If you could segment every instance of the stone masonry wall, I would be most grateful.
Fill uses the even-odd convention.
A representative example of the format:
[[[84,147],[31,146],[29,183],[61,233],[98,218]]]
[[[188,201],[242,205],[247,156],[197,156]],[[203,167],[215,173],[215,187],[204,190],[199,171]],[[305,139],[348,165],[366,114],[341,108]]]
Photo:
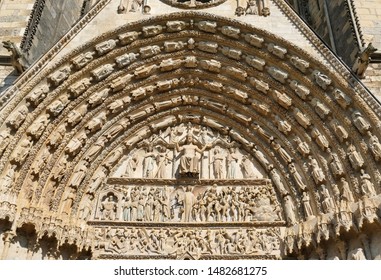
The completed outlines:
[[[331,43],[329,35],[328,25],[324,10],[321,2],[325,0],[316,0],[314,1],[308,1],[308,3],[306,7],[304,7],[308,9],[308,13],[310,18],[310,22],[309,22],[312,26],[312,27],[321,38],[331,47]]]
[[[9,53],[3,46],[1,42],[4,41],[10,40],[18,44],[20,43],[25,29],[33,6],[34,0],[0,0],[0,50],[0,55],[9,55]],[[12,66],[0,66],[0,94],[13,83],[13,82],[18,76],[15,72]]]
[[[323,39],[328,46],[340,56],[347,65],[352,66],[359,50],[359,44],[356,37],[351,20],[351,18],[347,4],[347,0],[337,0],[333,1],[321,0],[299,0],[300,13],[301,15],[318,35]]]
[[[41,16],[38,22],[38,25],[34,35],[30,37],[31,42],[25,42],[32,47],[28,48],[27,57],[28,61],[32,62],[36,60],[50,49],[73,25],[81,16],[81,10],[83,5],[83,1],[73,0],[58,1],[56,0],[46,0],[42,10]],[[34,26],[27,27],[32,30]]]
[[[381,0],[357,0],[354,1],[356,9],[363,35],[365,43],[368,44],[370,41],[377,49],[378,47],[378,52],[381,52]],[[379,100],[381,100],[381,64],[370,64],[366,73],[366,77],[363,81],[364,83]]]
[[[348,7],[345,0],[338,1],[326,1],[328,9],[329,16],[331,23],[331,28],[335,43],[335,47],[337,52],[347,65],[352,66],[356,58],[357,54],[359,50],[359,43],[354,32],[352,19],[351,19]]]

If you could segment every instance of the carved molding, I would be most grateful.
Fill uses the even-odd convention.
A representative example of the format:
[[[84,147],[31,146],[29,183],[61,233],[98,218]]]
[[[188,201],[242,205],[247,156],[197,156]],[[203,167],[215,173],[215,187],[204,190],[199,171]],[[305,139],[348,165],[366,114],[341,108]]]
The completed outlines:
[[[263,31],[225,19],[200,13],[180,13],[123,26],[113,33],[102,35],[64,58],[60,62],[19,88],[19,93],[1,112],[1,181],[4,194],[10,189],[19,193],[19,200],[25,200],[30,209],[38,209],[38,234],[56,235],[65,240],[65,226],[81,227],[87,219],[76,220],[80,214],[87,217],[85,203],[95,203],[104,184],[158,185],[205,184],[223,186],[235,185],[248,186],[271,183],[285,213],[286,224],[289,228],[305,223],[313,216],[336,213],[344,217],[339,220],[345,228],[351,227],[339,209],[345,179],[354,202],[366,209],[379,191],[380,174],[379,170],[380,150],[378,126],[379,118],[354,89],[344,85],[343,79],[289,43]],[[269,179],[255,180],[240,178],[229,179],[219,178],[199,179],[196,171],[178,171],[191,178],[154,179],[150,178],[115,178],[114,174],[136,150],[147,156],[149,144],[154,144],[156,156],[161,152],[156,146],[174,150],[175,142],[156,142],[168,128],[189,125],[212,130],[225,144],[224,157],[230,147],[238,147],[242,152],[242,164],[244,155],[259,162],[258,166]],[[377,222],[377,205],[359,219],[360,229],[364,221]],[[32,222],[35,216],[22,212],[20,224]],[[198,150],[206,146],[200,142]],[[318,226],[311,231],[318,233]],[[227,159],[223,158],[224,169]]]

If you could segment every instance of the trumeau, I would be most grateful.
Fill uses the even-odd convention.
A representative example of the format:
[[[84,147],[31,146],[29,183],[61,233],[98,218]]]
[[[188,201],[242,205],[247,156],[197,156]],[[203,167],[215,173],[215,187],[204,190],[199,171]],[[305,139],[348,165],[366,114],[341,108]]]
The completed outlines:
[[[379,258],[381,250],[379,241],[380,169],[381,150],[379,106],[356,81],[349,80],[353,75],[298,22],[299,31],[289,21],[296,15],[279,1],[259,1],[248,3],[244,1],[127,1],[101,1],[44,57],[28,69],[9,92],[15,95],[4,103],[0,115],[1,158],[0,167],[0,233],[4,238],[2,258],[76,258],[185,259],[274,259],[291,258],[346,259]],[[28,246],[20,245],[25,238]],[[294,33],[285,32],[291,26]]]

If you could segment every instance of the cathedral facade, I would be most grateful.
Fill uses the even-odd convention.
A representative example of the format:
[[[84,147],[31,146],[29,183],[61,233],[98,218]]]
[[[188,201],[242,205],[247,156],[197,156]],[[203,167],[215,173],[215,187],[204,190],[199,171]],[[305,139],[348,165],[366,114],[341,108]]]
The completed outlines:
[[[4,40],[1,58],[3,81],[0,98],[0,251],[2,259],[376,259],[381,257],[380,197],[381,167],[381,107],[378,97],[377,46],[381,47],[381,33],[363,33],[361,27],[364,11],[351,1],[338,1],[336,6],[324,1],[242,0],[123,0],[67,1],[63,4],[47,0],[25,1],[32,10],[22,36]],[[2,7],[10,7],[9,1],[0,1]],[[342,17],[334,16],[340,9]],[[359,1],[372,4],[378,1]]]

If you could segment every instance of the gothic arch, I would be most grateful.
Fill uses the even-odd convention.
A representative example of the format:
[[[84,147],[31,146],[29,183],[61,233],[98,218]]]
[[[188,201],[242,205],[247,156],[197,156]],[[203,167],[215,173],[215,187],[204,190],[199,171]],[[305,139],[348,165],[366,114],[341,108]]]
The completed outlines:
[[[380,121],[374,109],[379,104],[369,104],[343,77],[290,43],[267,32],[239,22],[198,12],[182,12],[125,25],[112,32],[104,34],[72,52],[19,87],[19,92],[5,106],[0,113],[2,143],[1,147],[2,159],[0,166],[3,202],[1,219],[6,217],[15,224],[12,228],[21,227],[23,223],[33,223],[38,234],[50,233],[45,228],[49,225],[59,243],[77,244],[78,250],[89,249],[106,254],[122,254],[118,246],[92,242],[93,236],[108,236],[106,225],[123,224],[118,211],[110,224],[94,221],[95,205],[103,202],[98,194],[115,184],[188,185],[206,184],[228,186],[232,184],[270,186],[281,208],[280,219],[258,223],[266,236],[273,241],[278,253],[271,252],[274,257],[287,255],[314,244],[318,246],[323,240],[334,239],[343,232],[360,231],[364,223],[378,224],[378,216],[381,148],[379,131]],[[163,132],[188,123],[188,132],[205,127],[214,133],[215,142],[226,148],[235,147],[252,160],[265,176],[256,181],[251,178],[194,178],[185,180],[176,172],[161,183],[150,178],[130,181],[113,177],[131,153],[162,137],[160,144],[175,151],[175,142],[164,141]],[[256,226],[255,222],[239,224],[248,231]],[[123,194],[119,190],[120,196],[111,192],[119,208]],[[259,257],[243,253],[238,257]],[[177,256],[191,253],[186,252],[176,252]],[[113,228],[116,237],[119,228]]]

